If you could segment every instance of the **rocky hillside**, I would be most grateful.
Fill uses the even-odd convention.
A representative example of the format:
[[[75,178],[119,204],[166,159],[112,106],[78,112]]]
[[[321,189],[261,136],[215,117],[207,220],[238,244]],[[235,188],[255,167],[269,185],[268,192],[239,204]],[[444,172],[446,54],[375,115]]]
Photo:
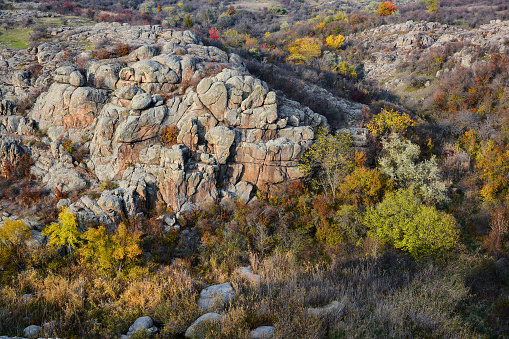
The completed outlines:
[[[373,82],[398,96],[394,101],[399,101],[404,106],[418,111],[423,109],[422,102],[432,100],[433,92],[445,79],[450,78],[456,70],[466,69],[481,73],[483,68],[489,67],[489,63],[493,54],[505,55],[509,54],[509,21],[493,20],[491,22],[474,29],[461,28],[433,22],[423,22],[409,21],[404,23],[384,25],[347,37],[347,50],[353,61],[362,65],[364,80]]]
[[[57,188],[62,192],[97,188],[104,182],[114,181],[113,189],[103,191],[97,202],[86,196],[75,202],[64,200],[61,205],[69,204],[72,211],[84,219],[100,222],[119,221],[122,215],[133,217],[161,202],[176,211],[190,211],[197,205],[215,201],[240,199],[248,203],[257,189],[268,191],[273,185],[301,177],[297,167],[300,156],[312,142],[317,127],[329,128],[326,118],[270,89],[265,83],[249,75],[240,57],[211,46],[204,46],[198,36],[188,31],[175,31],[156,26],[131,26],[127,24],[98,24],[94,26],[75,28],[63,27],[52,32],[53,40],[25,50],[3,50],[0,71],[2,102],[2,151],[8,155],[1,159],[18,159],[26,152],[35,161],[30,171],[51,189]],[[361,114],[361,105],[344,101],[343,105],[355,116]],[[122,58],[110,51],[119,46],[133,50]],[[88,44],[106,45],[101,55],[96,51],[83,50]],[[43,136],[36,143],[33,135]]]

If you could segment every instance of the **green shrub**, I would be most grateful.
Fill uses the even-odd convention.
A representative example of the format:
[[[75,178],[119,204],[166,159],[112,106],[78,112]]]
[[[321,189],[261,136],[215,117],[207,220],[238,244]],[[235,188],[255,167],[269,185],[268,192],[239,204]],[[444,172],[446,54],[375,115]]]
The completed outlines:
[[[435,157],[433,156],[428,160],[417,162],[420,152],[420,147],[401,137],[398,134],[394,133],[382,141],[383,146],[384,156],[379,159],[379,168],[380,172],[392,180],[395,184],[396,188],[412,188],[416,194],[428,203],[443,203],[448,201],[447,190],[445,183],[441,181],[440,170]]]
[[[400,249],[409,253],[416,259],[425,259],[445,256],[456,246],[459,236],[454,217],[438,210],[431,206],[422,205],[412,190],[401,190],[396,192],[387,194],[383,201],[375,208],[368,208],[365,217],[365,223],[380,239],[389,243]]]

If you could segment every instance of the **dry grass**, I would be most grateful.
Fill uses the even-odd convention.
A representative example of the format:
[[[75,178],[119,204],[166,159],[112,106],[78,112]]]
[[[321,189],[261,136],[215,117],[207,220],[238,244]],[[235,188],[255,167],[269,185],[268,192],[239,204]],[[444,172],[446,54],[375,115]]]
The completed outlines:
[[[118,277],[114,278],[100,277],[91,272],[81,271],[74,274],[50,273],[44,277],[35,270],[28,270],[18,275],[11,285],[2,286],[0,292],[1,297],[0,306],[1,313],[0,332],[12,335],[20,335],[24,327],[33,324],[42,325],[46,335],[56,335],[63,337],[111,338],[124,333],[136,318],[143,315],[150,315],[158,323],[167,325],[161,332],[169,336],[184,332],[197,316],[196,300],[198,291],[189,271],[181,267],[167,267],[155,273],[141,272],[137,278]],[[22,295],[29,292],[33,297],[27,303]]]

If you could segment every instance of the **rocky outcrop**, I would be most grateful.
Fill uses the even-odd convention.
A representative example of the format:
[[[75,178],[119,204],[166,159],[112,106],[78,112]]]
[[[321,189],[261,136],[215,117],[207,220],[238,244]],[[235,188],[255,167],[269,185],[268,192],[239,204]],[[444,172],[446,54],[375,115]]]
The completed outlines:
[[[473,59],[480,47],[503,55],[509,53],[509,47],[506,43],[506,38],[509,33],[509,21],[496,20],[489,24],[485,24],[475,29],[460,28],[434,22],[421,22],[409,21],[404,23],[383,25],[348,37],[347,42],[371,56],[363,61],[364,76],[369,80],[375,80],[384,85],[391,88],[395,87],[402,81],[399,76],[395,76],[398,72],[398,66],[408,62],[416,62],[413,58],[417,55],[428,52],[432,54],[443,49],[460,49],[454,55],[452,64],[468,68],[473,66]],[[435,57],[441,57],[437,53]]]
[[[199,38],[191,32],[168,31],[156,26],[141,28],[112,25],[110,39],[117,34],[129,35],[135,30],[149,39],[137,39],[142,45],[124,58],[86,61],[85,74],[72,66],[59,67],[54,72],[54,83],[38,98],[30,115],[52,140],[70,140],[75,143],[83,143],[90,151],[90,157],[86,164],[89,170],[101,180],[116,180],[123,191],[99,198],[99,209],[92,208],[82,201],[69,206],[75,212],[101,219],[105,214],[116,221],[123,215],[133,216],[157,201],[163,202],[178,212],[187,202],[198,205],[223,199],[238,199],[248,203],[255,188],[267,191],[272,185],[301,178],[297,166],[299,157],[313,141],[315,128],[328,126],[326,119],[310,110],[271,91],[265,83],[249,75],[238,56],[226,53],[212,46],[203,46]],[[32,171],[51,187],[62,181],[69,190],[81,188],[92,183],[76,170],[76,164],[61,159],[57,159]],[[82,27],[64,33],[70,41],[87,33],[87,29]],[[88,41],[104,27],[99,24],[89,29]],[[172,147],[165,142],[170,129],[176,132]],[[157,43],[152,34],[159,36]]]

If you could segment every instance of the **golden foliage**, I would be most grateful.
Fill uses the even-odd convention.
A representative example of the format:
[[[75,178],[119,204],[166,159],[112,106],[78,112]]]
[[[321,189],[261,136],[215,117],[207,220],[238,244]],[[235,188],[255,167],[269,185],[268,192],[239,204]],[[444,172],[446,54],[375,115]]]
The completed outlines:
[[[81,235],[77,228],[78,224],[75,216],[65,206],[59,214],[59,222],[53,223],[47,226],[42,233],[44,235],[49,237],[48,245],[53,248],[59,248],[57,247],[67,246],[69,254],[77,245],[81,243],[80,237]]]
[[[321,50],[322,44],[320,39],[308,37],[298,39],[294,42],[293,46],[289,47],[290,56],[288,56],[287,61],[292,62],[299,64],[305,63],[304,64],[308,65],[318,57],[321,55]]]
[[[335,198],[336,191],[342,179],[353,169],[354,163],[354,150],[351,135],[339,133],[335,135],[327,134],[325,130],[321,129],[317,132],[315,141],[311,147],[302,155],[299,168],[303,175],[309,179],[312,185],[322,188],[328,193],[332,194]]]
[[[394,108],[383,108],[380,114],[374,116],[371,122],[367,124],[366,128],[370,131],[373,135],[378,136],[382,135],[388,132],[395,132],[399,133],[405,131],[408,127],[416,125],[416,123],[409,115],[403,112],[394,111]]]
[[[124,224],[120,224],[114,235],[108,235],[104,226],[97,228],[91,228],[82,236],[86,242],[79,252],[85,262],[92,264],[100,273],[106,274],[115,272],[120,273],[123,268],[127,265],[133,263],[142,252],[138,244],[140,239],[140,233],[129,234],[127,228]]]
[[[344,36],[340,35],[335,36],[331,35],[326,38],[326,40],[327,46],[332,49],[337,50],[343,45],[345,40]]]
[[[393,14],[397,9],[395,5],[391,2],[390,1],[386,1],[380,3],[377,10],[376,10],[380,16],[389,16]]]

